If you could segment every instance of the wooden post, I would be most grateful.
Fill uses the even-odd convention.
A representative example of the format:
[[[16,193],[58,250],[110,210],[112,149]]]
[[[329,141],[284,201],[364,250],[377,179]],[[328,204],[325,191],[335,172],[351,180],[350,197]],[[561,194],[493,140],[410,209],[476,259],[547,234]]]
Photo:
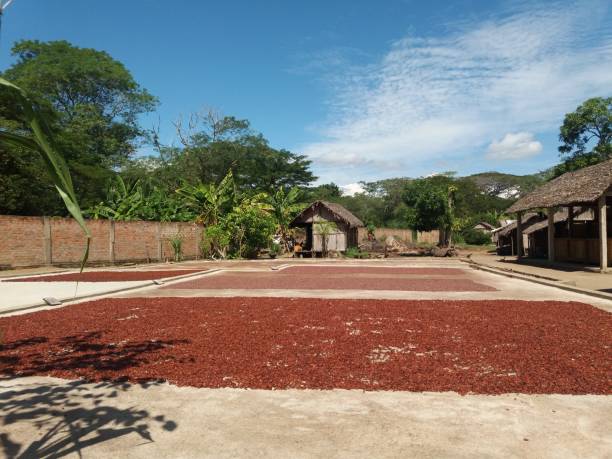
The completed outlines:
[[[520,213],[517,213],[517,224],[516,228],[517,234],[517,256],[519,259],[523,258],[524,254],[523,247],[523,235],[522,216],[522,212],[518,212]]]
[[[608,269],[607,244],[607,216],[606,197],[605,193],[598,199],[598,207],[599,229],[599,234],[600,262],[600,269],[602,273],[606,273]]]
[[[52,265],[52,249],[51,230],[50,219],[46,215],[43,219],[43,226],[44,248],[44,255],[45,265]]]
[[[547,208],[548,224],[548,231],[547,235],[548,239],[548,258],[549,262],[555,262],[555,225],[554,220],[555,208]]]

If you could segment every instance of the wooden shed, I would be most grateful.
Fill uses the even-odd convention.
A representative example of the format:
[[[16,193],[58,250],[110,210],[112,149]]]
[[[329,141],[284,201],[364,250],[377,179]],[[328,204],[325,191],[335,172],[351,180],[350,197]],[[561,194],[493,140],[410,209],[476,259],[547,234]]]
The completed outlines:
[[[523,239],[524,226],[523,221],[525,211],[536,209],[545,209],[547,214],[547,253],[549,261],[575,261],[598,264],[602,272],[606,272],[612,260],[612,229],[611,221],[612,213],[607,211],[612,202],[612,159],[601,163],[572,172],[567,173],[550,181],[522,198],[509,208],[507,212],[517,214],[517,253],[519,257],[524,256]],[[578,206],[582,212],[591,208],[595,214],[592,223],[586,223],[584,231],[578,230],[574,222]],[[555,217],[560,208],[566,208],[568,213],[567,232],[558,232]]]
[[[317,230],[317,223],[328,221],[336,224],[337,230],[333,233],[329,235],[327,242],[327,250],[343,252],[350,247],[356,247],[358,244],[358,232],[359,228],[364,226],[363,222],[357,217],[345,208],[339,204],[325,201],[316,201],[303,211],[291,222],[290,226],[304,228],[306,235],[306,239],[304,242],[304,250],[317,254],[323,252],[323,240],[321,235]]]

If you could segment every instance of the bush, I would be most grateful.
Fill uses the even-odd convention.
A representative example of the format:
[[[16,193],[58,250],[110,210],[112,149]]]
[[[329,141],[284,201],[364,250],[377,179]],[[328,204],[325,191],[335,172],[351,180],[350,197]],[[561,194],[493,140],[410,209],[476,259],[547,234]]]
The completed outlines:
[[[485,245],[491,243],[491,236],[488,234],[476,229],[472,228],[466,228],[460,233],[465,243],[473,245]]]
[[[221,224],[207,226],[203,234],[201,245],[202,253],[207,259],[218,255],[222,258],[226,258],[231,239],[230,234]]]
[[[222,223],[228,234],[232,235],[230,246],[230,254],[232,257],[245,258],[255,258],[258,254],[260,250],[268,247],[272,236],[275,230],[275,225],[271,217],[267,214],[256,208],[246,208],[230,214]]]
[[[280,244],[276,243],[273,242],[270,246],[269,250],[269,254],[270,258],[276,258],[282,252]]]
[[[369,252],[365,251],[361,251],[359,248],[355,247],[350,247],[344,252],[344,256],[347,258],[363,259],[370,258],[370,256]]]

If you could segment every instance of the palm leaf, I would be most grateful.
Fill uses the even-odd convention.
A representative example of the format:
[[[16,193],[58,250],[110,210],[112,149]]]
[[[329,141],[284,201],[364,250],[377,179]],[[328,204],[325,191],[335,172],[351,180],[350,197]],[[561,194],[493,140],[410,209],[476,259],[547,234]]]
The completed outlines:
[[[54,148],[52,144],[52,136],[45,119],[24,90],[0,77],[0,88],[10,93],[18,101],[21,112],[21,121],[25,122],[32,132],[33,136],[31,137],[0,130],[0,143],[13,147],[17,146],[38,152],[41,156],[56,188],[68,211],[81,227],[86,237],[86,246],[81,265],[81,273],[88,258],[91,234],[86,224],[76,197],[68,167],[63,157]]]

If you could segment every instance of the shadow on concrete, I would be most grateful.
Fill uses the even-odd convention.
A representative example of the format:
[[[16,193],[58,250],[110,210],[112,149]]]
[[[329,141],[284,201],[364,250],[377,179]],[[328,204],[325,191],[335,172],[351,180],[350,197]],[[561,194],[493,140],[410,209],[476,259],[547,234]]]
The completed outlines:
[[[178,425],[162,416],[152,416],[147,411],[134,408],[118,408],[118,398],[121,392],[133,387],[118,371],[139,366],[156,357],[156,351],[188,341],[180,340],[109,343],[103,342],[104,333],[99,330],[76,335],[58,338],[34,337],[0,344],[0,373],[5,381],[18,377],[51,374],[55,371],[74,371],[77,378],[80,373],[95,375],[95,379],[114,379],[97,383],[88,383],[84,380],[33,384],[23,383],[0,393],[0,447],[4,458],[24,458],[61,457],[71,454],[81,455],[81,451],[94,445],[128,435],[136,435],[146,443],[154,441],[149,430],[153,423],[158,430],[173,431]],[[145,389],[162,383],[160,381],[138,380],[136,386]],[[23,431],[29,432],[24,438]]]
[[[515,257],[500,257],[497,261],[505,263],[509,265],[524,266],[529,266],[543,268],[565,272],[590,272],[599,273],[599,267],[595,265],[591,265],[565,262],[551,262],[545,259],[525,257],[519,260]]]
[[[0,446],[5,457],[14,459],[31,458],[57,458],[76,453],[80,457],[86,448],[121,437],[134,434],[144,443],[154,442],[149,428],[154,424],[165,431],[172,432],[178,424],[162,415],[153,416],[147,411],[134,408],[119,408],[110,402],[117,398],[120,392],[128,389],[132,386],[124,382],[103,382],[91,385],[81,381],[71,381],[64,383],[21,384],[13,389],[0,393],[0,411],[2,422],[0,437]],[[24,437],[29,439],[23,443],[24,434],[19,439],[11,438],[11,427],[20,424],[14,431],[19,431],[26,427],[31,434]],[[160,382],[139,384],[145,389]]]

